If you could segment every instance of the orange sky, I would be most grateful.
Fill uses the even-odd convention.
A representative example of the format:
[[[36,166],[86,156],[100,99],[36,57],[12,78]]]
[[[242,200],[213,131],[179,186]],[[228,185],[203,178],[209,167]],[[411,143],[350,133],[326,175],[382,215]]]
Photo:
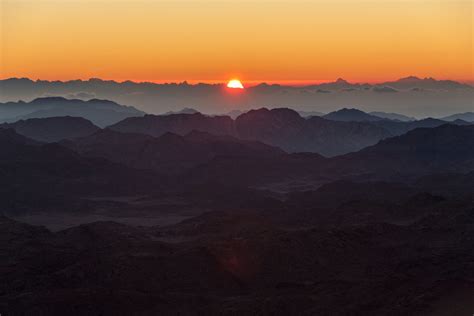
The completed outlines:
[[[297,82],[326,81],[341,77],[353,81],[381,81],[411,75],[473,82],[473,0],[439,0],[302,0],[282,1],[260,0],[186,0],[0,0],[0,48],[0,77],[24,77],[53,80],[84,79],[95,77],[118,80],[155,81],[224,81],[231,77],[238,77],[245,81]]]

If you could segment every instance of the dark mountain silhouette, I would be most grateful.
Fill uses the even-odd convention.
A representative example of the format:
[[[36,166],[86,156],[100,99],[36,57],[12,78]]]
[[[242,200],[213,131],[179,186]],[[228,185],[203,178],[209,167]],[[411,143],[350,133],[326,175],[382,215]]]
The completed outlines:
[[[11,128],[20,134],[35,140],[45,142],[56,142],[64,139],[68,139],[86,136],[96,132],[99,128],[87,120],[79,117],[50,117],[52,118],[33,119],[21,120],[14,123],[6,123],[0,124],[0,128]]]
[[[446,124],[435,128],[418,128],[403,135],[383,140],[377,144],[357,152],[334,158],[332,162],[336,172],[345,172],[362,174],[367,173],[382,175],[424,174],[442,172],[468,172],[474,169],[474,126],[461,126]]]
[[[0,178],[0,208],[8,206],[9,210],[31,206],[31,204],[48,205],[54,200],[60,198],[73,197],[83,194],[94,196],[104,194],[135,194],[141,190],[148,190],[160,187],[158,176],[152,172],[141,172],[101,159],[84,158],[75,152],[56,143],[43,145],[18,134],[12,129],[0,129],[0,174],[3,174]]]
[[[117,122],[129,117],[139,116],[143,116],[144,113],[132,107],[120,105],[112,101],[93,99],[85,101],[74,99],[71,100],[60,97],[48,97],[36,99],[30,102],[16,102],[0,103],[0,120],[12,122],[22,119],[56,117],[65,116],[82,117],[89,120],[98,126],[103,127]]]
[[[227,116],[207,116],[200,113],[190,114],[175,114],[164,116],[147,115],[143,117],[130,118],[108,127],[113,130],[126,133],[136,133],[154,136],[159,136],[169,132],[183,136],[193,130],[206,132],[217,135],[228,135],[248,140],[256,140],[270,145],[279,147],[288,152],[316,152],[328,156],[332,156],[358,150],[367,146],[372,145],[384,138],[393,135],[385,129],[365,122],[347,122],[327,120],[314,116],[307,119],[302,118],[296,111],[286,108],[269,110],[264,108],[257,110],[251,110],[238,116],[235,121]],[[363,117],[371,117],[361,112]]]
[[[5,128],[7,129],[0,129],[0,141],[3,147],[2,154],[5,155],[8,151],[9,149],[14,150],[17,146],[30,145],[39,145],[40,143],[19,134],[13,129],[9,128]]]
[[[343,108],[343,109],[329,113],[323,116],[322,117],[326,119],[337,121],[352,121],[356,122],[371,121],[379,121],[383,119],[379,117],[374,115],[368,114],[362,111],[355,109],[351,109]]]
[[[369,114],[356,109],[347,109],[346,108],[326,114],[323,118],[336,121],[359,122],[372,122],[373,124],[381,127],[388,131],[392,135],[401,135],[416,128],[429,127],[437,127],[446,124],[447,120],[428,118],[418,120],[397,114],[393,113],[372,112]],[[469,122],[453,119],[451,122],[458,125],[465,125]],[[375,115],[379,113],[380,116]]]
[[[193,169],[189,172],[187,181],[193,181],[199,183],[232,183],[288,192],[314,188],[326,183],[338,180],[371,181],[393,181],[406,182],[427,174],[453,172],[462,173],[474,170],[474,131],[473,126],[461,126],[447,124],[434,128],[419,128],[400,136],[388,138],[374,145],[353,153],[326,159],[318,155],[304,154],[287,155],[257,159],[244,159],[228,157],[217,159]]]
[[[431,128],[440,126],[446,124],[447,122],[442,120],[430,118],[420,120],[405,122],[394,121],[388,120],[374,121],[373,124],[379,126],[383,128],[393,135],[401,135],[410,131],[417,128]],[[459,125],[464,125],[463,123]]]
[[[384,129],[365,122],[341,122],[328,120],[318,117],[312,117],[308,119],[304,119],[295,111],[288,109],[277,109],[269,110],[264,108],[257,110],[252,110],[238,117],[235,122],[238,135],[242,138],[258,140],[281,148],[289,152],[316,152],[326,156],[332,156],[358,150],[375,143],[382,139],[392,135]]]
[[[300,116],[298,112],[284,108],[271,110],[264,108],[256,110],[251,110],[238,116],[235,121],[226,116],[207,116],[200,113],[188,114],[175,114],[158,116],[150,115],[126,119],[108,128],[119,132],[144,134],[154,136],[160,136],[168,132],[180,135],[184,135],[194,130],[206,132],[216,135],[228,135],[248,140],[256,140],[270,145],[279,147],[288,152],[315,152],[327,156],[333,156],[353,152],[374,144],[385,138],[396,135],[401,135],[418,127],[435,127],[443,125],[446,121],[429,118],[424,120],[404,122],[380,118],[355,109],[345,109],[327,114],[323,117],[312,116],[306,119]],[[466,123],[454,122],[461,125]]]
[[[450,124],[461,125],[473,125],[473,122],[469,122],[464,120],[458,119],[456,119],[456,120],[449,122]]]
[[[176,114],[159,116],[155,115],[147,115],[140,117],[129,118],[110,126],[109,129],[126,133],[136,133],[149,135],[157,137],[169,132],[180,135],[184,135],[194,130],[211,133],[217,135],[236,135],[233,120],[227,116],[207,116],[200,113],[192,114]]]
[[[249,158],[278,156],[284,154],[283,150],[253,141],[244,141],[228,136],[215,136],[205,132],[192,131],[184,136],[173,134],[168,132],[157,138],[148,135],[123,133],[105,129],[90,136],[69,141],[63,142],[64,145],[86,156],[93,157],[100,157],[135,168],[156,170],[162,173],[178,173],[203,163],[208,162],[218,156],[241,157],[249,157]]]
[[[328,156],[333,156],[355,151],[374,144],[380,140],[393,135],[401,135],[413,129],[420,127],[436,127],[447,123],[441,120],[429,118],[424,120],[404,122],[378,118],[361,111],[353,109],[344,109],[328,114],[323,118],[314,116],[304,119],[295,111],[288,109],[277,109],[269,110],[264,108],[259,110],[252,110],[241,115],[234,121],[226,116],[207,116],[200,113],[189,114],[153,115],[147,115],[143,117],[134,117],[123,120],[111,126],[110,129],[126,133],[159,136],[169,132],[180,135],[184,135],[193,131],[203,131],[215,135],[229,135],[243,139],[260,141],[283,149],[288,152],[315,152]],[[99,128],[85,119],[69,117],[54,117],[52,118],[21,120],[14,123],[3,123],[0,127],[16,129],[19,133],[39,141],[50,142],[90,135]],[[466,125],[470,123],[456,119],[453,124]]]

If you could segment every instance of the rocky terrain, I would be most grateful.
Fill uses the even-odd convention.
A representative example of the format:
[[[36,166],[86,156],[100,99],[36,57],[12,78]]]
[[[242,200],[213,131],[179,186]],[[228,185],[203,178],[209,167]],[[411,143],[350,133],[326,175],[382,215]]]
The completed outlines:
[[[259,110],[243,114],[236,119],[207,117],[197,113],[127,119],[120,124],[139,127],[141,119],[153,121],[139,133],[98,128],[84,119],[64,118],[28,120],[6,125],[0,131],[0,311],[4,315],[404,315],[471,315],[474,311],[474,128],[468,124],[452,124],[414,129],[402,135],[385,138],[358,151],[329,158],[316,153],[290,153],[267,143],[283,143],[297,137],[314,145],[316,140],[301,132],[311,133],[338,145],[337,137],[322,131],[334,129],[356,135],[339,138],[352,143],[367,131],[381,128],[369,122],[333,121],[318,117],[303,118],[290,110]],[[211,134],[215,129],[228,132]]]

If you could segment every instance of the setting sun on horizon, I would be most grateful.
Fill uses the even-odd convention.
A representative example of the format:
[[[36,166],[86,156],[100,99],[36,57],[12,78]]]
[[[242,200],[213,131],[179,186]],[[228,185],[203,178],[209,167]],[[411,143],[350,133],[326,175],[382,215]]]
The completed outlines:
[[[244,87],[240,80],[236,79],[232,79],[227,83],[227,87],[233,89],[244,89]]]

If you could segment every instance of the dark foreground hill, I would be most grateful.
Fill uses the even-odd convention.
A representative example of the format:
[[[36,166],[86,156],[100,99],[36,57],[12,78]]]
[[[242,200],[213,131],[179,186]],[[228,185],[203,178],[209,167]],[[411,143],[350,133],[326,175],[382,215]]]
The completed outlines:
[[[473,313],[474,278],[473,260],[474,220],[471,206],[425,199],[421,205],[415,198],[406,209],[413,213],[426,214],[408,226],[382,223],[328,227],[298,228],[284,229],[272,221],[268,214],[215,212],[169,227],[137,228],[111,222],[99,222],[76,227],[55,233],[0,217],[0,267],[3,272],[0,277],[0,311],[9,315],[28,314],[32,311],[37,315],[106,315],[129,314],[152,315],[364,315],[468,315]],[[357,208],[352,208],[352,214],[359,212]],[[172,237],[175,242],[162,241]]]
[[[29,206],[39,208],[47,205],[57,199],[82,196],[119,195],[136,194],[140,192],[160,188],[161,184],[156,174],[150,171],[142,172],[102,159],[84,157],[71,150],[56,143],[43,145],[35,142],[18,134],[12,129],[0,129],[0,208],[6,207],[10,210],[17,207],[27,212]]]

